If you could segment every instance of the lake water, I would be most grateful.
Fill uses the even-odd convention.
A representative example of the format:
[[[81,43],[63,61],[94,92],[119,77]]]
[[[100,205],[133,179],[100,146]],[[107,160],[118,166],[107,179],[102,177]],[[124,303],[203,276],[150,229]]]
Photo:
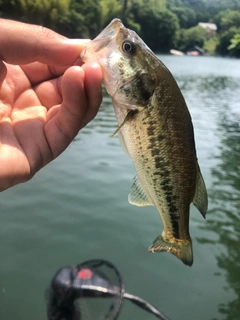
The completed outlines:
[[[205,57],[193,57],[159,56],[176,78],[187,102],[195,129],[195,140],[199,162],[209,194],[209,208],[206,221],[195,208],[191,206],[190,229],[193,243],[194,263],[190,269],[169,253],[150,254],[147,249],[152,242],[162,231],[162,224],[159,215],[154,207],[137,207],[129,205],[127,198],[135,172],[131,161],[122,151],[117,137],[109,138],[116,128],[116,121],[110,98],[106,96],[97,117],[86,128],[81,131],[75,140],[59,158],[43,169],[29,182],[15,187],[0,194],[0,258],[0,320],[46,320],[46,307],[45,292],[54,273],[62,266],[83,262],[88,259],[102,258],[110,261],[118,267],[125,281],[127,291],[145,299],[154,305],[173,320],[240,320],[240,60]],[[149,320],[155,317],[126,301],[119,319],[124,320],[136,319],[141,320]]]

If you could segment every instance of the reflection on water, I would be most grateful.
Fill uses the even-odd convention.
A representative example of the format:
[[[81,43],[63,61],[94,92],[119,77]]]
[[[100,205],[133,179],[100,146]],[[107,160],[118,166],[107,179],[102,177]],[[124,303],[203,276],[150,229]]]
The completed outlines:
[[[219,133],[221,136],[220,154],[216,159],[220,162],[216,167],[212,169],[213,183],[209,195],[209,201],[211,204],[211,208],[208,213],[209,215],[205,225],[201,228],[214,232],[217,236],[217,240],[212,240],[201,238],[197,240],[202,243],[212,243],[216,247],[221,246],[218,252],[215,248],[217,263],[219,268],[224,270],[228,287],[224,288],[226,290],[232,289],[237,297],[234,300],[226,303],[221,303],[218,307],[219,312],[223,315],[225,320],[238,320],[240,316],[240,225],[240,118],[239,114],[233,114],[227,109],[222,111],[219,121]],[[218,272],[216,276],[220,275]]]
[[[237,88],[239,91],[239,80],[237,79],[232,78],[224,76],[219,77],[213,76],[200,77],[190,76],[181,76],[179,79],[177,78],[179,86],[181,87],[181,89],[185,91],[185,90],[189,92],[193,90],[197,92],[195,93],[198,95],[204,92],[208,96],[214,99],[219,99],[220,96],[224,95],[225,100],[227,96],[231,97],[232,90],[236,90]]]

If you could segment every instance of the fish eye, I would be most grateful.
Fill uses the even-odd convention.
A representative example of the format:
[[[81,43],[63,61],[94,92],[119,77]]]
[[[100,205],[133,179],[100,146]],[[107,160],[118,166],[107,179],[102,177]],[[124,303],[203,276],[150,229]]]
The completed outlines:
[[[128,40],[126,41],[124,41],[122,45],[122,49],[124,53],[129,54],[134,54],[136,50],[136,45],[132,42]]]

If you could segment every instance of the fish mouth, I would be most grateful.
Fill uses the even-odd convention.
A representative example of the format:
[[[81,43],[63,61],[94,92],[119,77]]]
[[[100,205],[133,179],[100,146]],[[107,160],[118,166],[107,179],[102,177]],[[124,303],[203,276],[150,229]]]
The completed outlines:
[[[116,37],[118,33],[121,28],[124,28],[124,26],[121,21],[122,20],[116,19],[114,19],[102,32],[87,45],[81,54],[81,59],[85,62],[89,61],[91,60],[92,62],[95,53],[101,51],[102,51],[101,56],[104,56],[105,52],[104,48],[108,49],[107,48],[109,49],[109,45],[111,45],[112,40]]]
[[[109,44],[113,38],[115,38],[120,29],[124,27],[120,19],[115,19],[92,41],[95,43],[95,52],[97,52],[99,51]]]

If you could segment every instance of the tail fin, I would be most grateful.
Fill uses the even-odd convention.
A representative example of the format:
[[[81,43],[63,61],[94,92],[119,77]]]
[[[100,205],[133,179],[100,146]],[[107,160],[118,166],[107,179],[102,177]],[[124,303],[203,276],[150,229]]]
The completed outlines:
[[[173,239],[175,240],[170,242],[166,239],[164,239],[160,234],[154,241],[152,245],[149,249],[150,252],[163,252],[161,251],[169,252],[176,256],[179,259],[186,265],[191,266],[193,263],[193,257],[191,240],[185,240]]]

